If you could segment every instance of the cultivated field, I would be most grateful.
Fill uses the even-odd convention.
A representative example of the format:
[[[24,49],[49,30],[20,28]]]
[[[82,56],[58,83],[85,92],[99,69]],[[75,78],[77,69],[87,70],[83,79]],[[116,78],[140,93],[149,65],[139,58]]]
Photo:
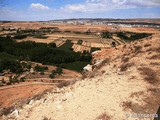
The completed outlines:
[[[82,52],[85,50],[90,52],[91,50],[91,48],[98,48],[102,49],[110,47],[112,42],[114,41],[117,44],[125,44],[125,41],[115,35],[113,35],[111,39],[109,38],[104,38],[102,39],[99,34],[101,32],[126,32],[143,33],[154,34],[159,33],[159,29],[154,28],[134,27],[119,26],[111,25],[79,25],[59,24],[52,24],[44,22],[12,22],[8,23],[0,23],[0,27],[9,27],[25,29],[32,29],[37,30],[42,27],[51,28],[55,27],[59,29],[59,30],[61,32],[49,33],[45,35],[47,38],[43,39],[40,38],[28,37],[21,40],[17,40],[18,42],[21,41],[29,41],[27,40],[43,43],[55,43],[58,48],[66,42],[66,40],[72,40],[70,41],[74,44],[73,45],[71,48],[76,52]],[[83,40],[83,43],[81,44],[77,44],[77,40],[78,42],[79,40]],[[85,33],[89,30],[91,33],[95,33],[94,34],[90,34],[88,35]],[[117,29],[112,29],[115,28]]]
[[[43,91],[50,90],[54,88],[54,86],[53,85],[49,85],[45,84],[47,85],[40,83],[22,83],[18,85],[19,86],[15,85],[14,85],[3,87],[0,88],[0,108],[5,108],[10,107],[14,104],[24,101],[28,100],[28,99],[33,97],[39,94],[43,93]]]
[[[103,38],[103,40],[100,36],[94,35],[88,35],[84,34],[80,33],[82,34],[68,33],[54,33],[50,34],[44,35],[48,37],[45,39],[36,38],[32,37],[28,37],[20,40],[17,40],[17,42],[26,41],[34,41],[40,43],[55,43],[57,47],[59,47],[65,43],[67,39],[68,40],[71,40],[72,43],[74,43],[72,47],[75,52],[83,52],[85,50],[90,52],[91,50],[91,48],[98,48],[102,49],[108,47],[110,47],[110,45],[113,40],[114,39],[107,39]],[[79,40],[82,40],[83,41],[81,45],[79,44],[78,43]]]

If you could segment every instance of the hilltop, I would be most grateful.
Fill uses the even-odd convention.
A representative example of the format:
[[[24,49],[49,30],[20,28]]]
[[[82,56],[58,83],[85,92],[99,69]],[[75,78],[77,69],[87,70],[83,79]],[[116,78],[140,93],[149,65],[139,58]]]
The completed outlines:
[[[115,48],[111,48],[95,52],[93,54],[92,66],[93,70],[83,74],[84,80],[78,80],[75,84],[71,84],[66,87],[64,82],[60,88],[56,88],[50,92],[46,94],[40,99],[30,101],[29,104],[24,105],[20,108],[15,109],[12,113],[7,116],[2,117],[5,119],[12,119],[16,118],[18,120],[37,120],[35,119],[42,120],[89,120],[98,119],[105,120],[121,120],[130,119],[132,114],[156,114],[157,111],[160,105],[160,41],[160,34],[155,34],[150,37],[139,40],[121,45]],[[133,119],[139,119],[137,118],[132,118]]]

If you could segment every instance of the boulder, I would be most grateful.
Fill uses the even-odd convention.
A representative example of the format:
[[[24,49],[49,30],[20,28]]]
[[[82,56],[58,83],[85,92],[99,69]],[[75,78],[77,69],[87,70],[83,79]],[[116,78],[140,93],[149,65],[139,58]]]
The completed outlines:
[[[34,101],[32,99],[29,103],[29,105],[32,105]]]
[[[82,69],[85,71],[90,71],[91,73],[92,69],[92,65],[89,64]]]
[[[12,119],[17,118],[19,117],[19,112],[16,108],[10,115],[10,118],[14,118]]]

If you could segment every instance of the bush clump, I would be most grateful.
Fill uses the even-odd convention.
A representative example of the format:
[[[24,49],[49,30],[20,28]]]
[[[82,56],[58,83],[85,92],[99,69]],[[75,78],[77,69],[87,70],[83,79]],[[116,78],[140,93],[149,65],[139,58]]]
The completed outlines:
[[[137,69],[141,72],[139,73],[144,76],[144,80],[148,82],[153,84],[157,82],[158,78],[156,73],[153,69],[146,67],[142,67]]]

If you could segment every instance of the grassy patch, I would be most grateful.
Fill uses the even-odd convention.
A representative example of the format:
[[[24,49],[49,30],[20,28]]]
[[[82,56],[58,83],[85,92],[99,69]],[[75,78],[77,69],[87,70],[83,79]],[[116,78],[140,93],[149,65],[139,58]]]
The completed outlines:
[[[121,32],[117,33],[117,36],[122,39],[128,42],[133,41],[147,37],[148,37],[152,34],[142,33],[138,33],[124,32]],[[129,35],[129,36],[128,37],[128,35]]]
[[[42,39],[47,39],[48,37],[49,36],[40,35],[36,35],[32,37]]]
[[[17,57],[4,52],[0,52],[0,61],[6,59],[13,60],[17,60],[19,58]]]
[[[78,72],[82,72],[84,67],[89,63],[87,62],[76,61],[76,62],[69,63],[65,63],[58,65],[60,66],[67,69],[73,70]]]
[[[12,38],[17,39],[23,39],[27,37],[27,34],[17,34]]]
[[[98,50],[102,50],[99,48],[92,47],[91,49],[91,53]]]
[[[73,42],[72,44],[70,40],[67,40],[63,45],[58,48],[66,51],[71,51],[73,44]]]

